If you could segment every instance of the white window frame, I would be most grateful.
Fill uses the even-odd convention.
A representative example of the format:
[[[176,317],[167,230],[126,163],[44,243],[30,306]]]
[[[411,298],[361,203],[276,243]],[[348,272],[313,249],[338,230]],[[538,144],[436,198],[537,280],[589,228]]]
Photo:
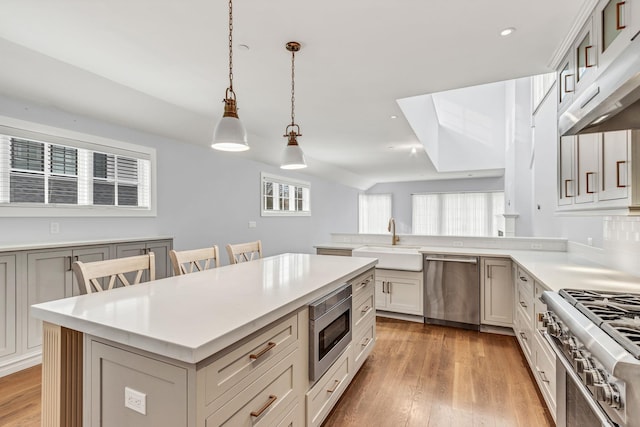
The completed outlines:
[[[265,217],[272,216],[311,216],[311,186],[310,182],[285,177],[262,172],[260,183],[260,196],[261,216]],[[291,191],[291,187],[298,187],[303,189],[303,210],[299,211],[293,210],[265,209],[265,182],[271,182],[278,186],[290,185],[289,192],[289,206],[295,205],[295,193]],[[279,205],[279,198],[274,198],[274,205]],[[277,191],[274,188],[274,193]],[[306,198],[304,197],[306,192]]]
[[[156,172],[156,152],[154,148],[44,125],[3,116],[0,116],[0,134],[58,145],[100,152],[104,152],[144,160],[138,163],[138,168],[142,164],[149,167],[149,186],[148,193],[141,195],[140,186],[138,196],[141,204],[147,204],[147,207],[92,205],[88,204],[88,195],[79,190],[78,197],[78,204],[71,205],[63,204],[34,204],[22,203],[10,204],[4,203],[0,204],[0,217],[157,217],[156,185],[157,181]],[[78,155],[78,181],[79,185],[92,187],[91,181],[93,174],[93,168],[92,159]],[[8,178],[10,163],[0,149],[0,166],[5,165],[0,168],[0,183],[6,183],[6,188],[0,185],[0,200],[8,199]],[[85,176],[88,172],[91,177]]]

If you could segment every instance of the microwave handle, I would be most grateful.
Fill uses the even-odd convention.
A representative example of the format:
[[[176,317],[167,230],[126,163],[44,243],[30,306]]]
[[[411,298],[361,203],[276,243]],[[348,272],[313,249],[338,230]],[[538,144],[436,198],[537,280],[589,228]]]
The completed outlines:
[[[561,362],[566,373],[579,391],[601,424],[606,427],[615,427],[615,425],[610,421],[608,417],[596,402],[594,398],[582,382],[578,375],[574,372],[573,367],[565,358],[564,354],[553,339],[547,332],[543,332],[545,340],[547,341],[553,350],[556,356],[556,360]]]

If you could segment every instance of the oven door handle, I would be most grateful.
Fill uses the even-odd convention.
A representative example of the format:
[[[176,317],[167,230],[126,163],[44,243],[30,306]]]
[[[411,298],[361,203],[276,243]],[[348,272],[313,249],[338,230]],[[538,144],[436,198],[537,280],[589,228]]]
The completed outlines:
[[[561,362],[566,373],[568,375],[584,398],[587,403],[602,425],[608,427],[617,427],[611,421],[606,414],[598,404],[587,388],[582,382],[579,376],[574,372],[573,367],[565,358],[565,356],[551,336],[545,331],[543,334],[545,339],[549,344],[553,350],[556,356],[556,359]]]

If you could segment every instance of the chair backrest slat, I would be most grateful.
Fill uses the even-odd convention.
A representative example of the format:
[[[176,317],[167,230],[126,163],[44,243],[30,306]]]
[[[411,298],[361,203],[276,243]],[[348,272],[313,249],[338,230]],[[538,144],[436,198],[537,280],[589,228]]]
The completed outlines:
[[[142,280],[144,272],[148,270],[149,276],[149,281],[155,280],[155,258],[153,252],[143,255],[131,257],[85,263],[77,260],[72,267],[79,283],[84,289],[86,293],[100,292],[116,288],[116,280],[119,279],[123,286],[128,286],[139,284]],[[125,274],[135,272],[135,278],[131,284]]]
[[[226,247],[229,258],[230,264],[236,264],[240,262],[244,262],[249,261],[256,259],[262,258],[262,247],[261,242],[259,239],[258,241],[236,244],[228,244]]]
[[[214,244],[214,246],[206,248],[181,251],[170,250],[170,254],[174,275],[178,275],[187,274],[199,271],[203,271],[209,269],[211,265],[211,261],[213,261],[215,267],[219,267],[220,263],[218,246]]]

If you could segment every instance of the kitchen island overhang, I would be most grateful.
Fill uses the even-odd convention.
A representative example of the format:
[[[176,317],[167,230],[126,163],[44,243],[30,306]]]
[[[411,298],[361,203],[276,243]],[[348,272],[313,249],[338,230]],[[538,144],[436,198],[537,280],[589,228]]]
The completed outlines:
[[[34,305],[31,309],[32,315],[46,322],[45,329],[52,327],[63,335],[65,330],[85,334],[85,347],[87,336],[100,339],[157,356],[165,361],[174,359],[179,365],[198,367],[206,360],[293,313],[302,313],[307,304],[368,272],[372,275],[377,260],[372,258],[354,258],[301,254],[283,254],[246,263],[222,267],[188,275],[178,276],[98,294],[86,295]],[[43,355],[43,392],[60,390],[61,384],[70,383],[64,374],[65,368],[46,365],[65,363],[64,358],[73,352],[58,354],[63,346],[56,340],[47,348],[49,340],[45,340]],[[306,312],[299,316],[300,343],[296,344],[298,353],[306,353]],[[51,388],[46,383],[52,372],[58,377]],[[77,384],[70,386],[77,388],[83,384],[77,381],[79,369],[71,367],[77,371],[75,375]],[[198,425],[192,416],[186,425]],[[76,349],[74,358],[77,363],[81,349]],[[43,400],[43,417],[48,410]],[[302,361],[308,356],[295,356]],[[76,337],[71,340],[77,344],[80,340]],[[85,425],[93,425],[86,418]],[[67,396],[80,396],[77,392]],[[52,408],[64,412],[64,408]],[[56,412],[52,418],[59,418]],[[64,406],[59,402],[53,405]]]

